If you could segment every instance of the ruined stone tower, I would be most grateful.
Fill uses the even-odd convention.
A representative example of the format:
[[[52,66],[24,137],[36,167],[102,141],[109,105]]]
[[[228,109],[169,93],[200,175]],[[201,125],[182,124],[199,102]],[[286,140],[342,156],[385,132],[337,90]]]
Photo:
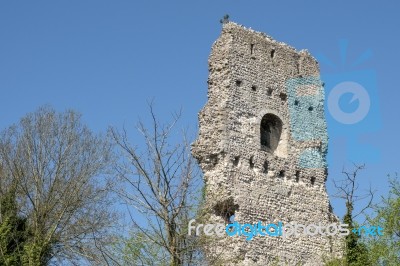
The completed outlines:
[[[332,211],[325,187],[327,176],[326,154],[327,150],[327,132],[323,106],[324,102],[323,85],[319,78],[319,66],[315,59],[306,51],[297,51],[288,45],[276,41],[264,34],[243,27],[232,22],[223,23],[222,33],[213,46],[209,61],[208,102],[199,114],[200,129],[198,138],[192,148],[192,152],[199,162],[204,174],[205,186],[205,207],[208,213],[203,223],[228,223],[234,214],[234,220],[242,224],[248,223],[254,224],[260,221],[270,223],[281,221],[284,223],[295,222],[303,224],[321,224],[326,225],[339,222]],[[326,255],[340,254],[337,236],[302,236],[284,239],[280,237],[258,236],[247,242],[244,237],[217,237],[207,244],[207,257],[209,261],[226,265],[322,265],[322,257]]]

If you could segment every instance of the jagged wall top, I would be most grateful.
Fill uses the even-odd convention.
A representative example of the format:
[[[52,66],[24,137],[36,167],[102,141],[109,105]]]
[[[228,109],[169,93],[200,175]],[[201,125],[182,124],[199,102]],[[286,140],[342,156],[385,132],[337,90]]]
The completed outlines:
[[[318,64],[317,60],[311,55],[307,49],[303,49],[299,50],[283,42],[280,42],[274,39],[270,36],[263,32],[260,32],[244,26],[235,22],[229,21],[230,22],[223,23],[222,26],[222,30],[221,34],[227,33],[231,33],[233,31],[244,31],[249,33],[254,34],[272,43],[274,43],[282,47],[285,47],[294,52],[304,54],[314,59],[317,64]]]

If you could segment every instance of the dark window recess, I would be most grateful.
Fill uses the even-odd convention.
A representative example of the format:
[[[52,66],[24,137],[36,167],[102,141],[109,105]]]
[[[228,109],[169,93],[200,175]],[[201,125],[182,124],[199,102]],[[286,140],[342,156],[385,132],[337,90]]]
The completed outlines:
[[[283,170],[282,169],[279,173],[279,177],[283,178],[285,175],[285,171]]]
[[[237,86],[241,86],[242,82],[241,80],[236,80],[236,84]]]
[[[273,89],[271,88],[267,88],[267,95],[269,96],[273,95],[272,94]]]
[[[249,162],[249,166],[252,170],[254,167],[254,156],[251,156]]]
[[[285,101],[287,99],[287,95],[284,93],[280,93],[280,95],[279,95],[282,101]]]
[[[254,85],[251,87],[252,91],[256,91],[257,87]]]
[[[274,58],[275,54],[275,50],[273,48],[270,53],[270,57],[273,58]]]
[[[233,161],[234,166],[238,166],[240,158],[239,156],[235,156],[234,159],[234,163]]]
[[[268,163],[266,160],[263,165],[263,173],[266,173],[267,175],[268,171]]]
[[[296,105],[296,107],[299,103],[299,101],[297,100],[295,100],[294,105]]]
[[[300,171],[297,170],[295,174],[295,181],[298,182],[299,182],[300,176]]]
[[[260,136],[261,148],[271,152],[275,151],[279,143],[280,137],[281,137],[282,127],[282,122],[278,116],[271,114],[265,114],[261,121],[260,128]]]
[[[250,47],[250,52],[252,56],[253,54],[254,48],[254,44],[251,44]]]
[[[314,185],[315,183],[316,178],[314,177],[315,176],[311,177],[311,185]]]

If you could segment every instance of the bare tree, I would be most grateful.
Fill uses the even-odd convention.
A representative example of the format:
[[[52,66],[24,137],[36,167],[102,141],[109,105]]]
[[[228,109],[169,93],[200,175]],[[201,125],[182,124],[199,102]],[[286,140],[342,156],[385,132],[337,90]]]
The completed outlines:
[[[374,192],[370,187],[367,193],[361,194],[359,192],[359,184],[357,181],[360,171],[365,169],[365,164],[358,165],[354,163],[354,169],[350,171],[343,168],[342,173],[345,177],[345,178],[337,181],[333,180],[334,185],[338,192],[333,196],[345,200],[348,213],[351,214],[352,219],[354,219],[358,216],[364,213],[367,209],[371,208],[374,196]],[[353,214],[355,202],[367,199],[368,201],[361,210],[354,214]]]
[[[184,132],[176,132],[176,126],[181,113],[173,115],[173,121],[165,125],[158,121],[154,112],[152,104],[149,104],[151,125],[147,128],[143,122],[138,122],[137,129],[142,136],[143,142],[136,141],[135,145],[130,144],[125,128],[121,132],[115,129],[111,130],[115,141],[122,151],[124,156],[123,162],[117,166],[119,174],[123,187],[118,193],[132,209],[130,213],[134,229],[130,250],[127,254],[131,261],[141,265],[193,265],[197,248],[195,240],[189,237],[187,231],[188,221],[195,216],[199,201],[201,181],[199,169],[195,160],[191,155],[189,143]],[[182,136],[175,140],[176,136]]]
[[[104,263],[101,253],[97,252],[97,246],[107,240],[107,233],[112,225],[113,215],[110,211],[110,199],[106,188],[109,184],[105,177],[112,158],[112,146],[104,137],[93,134],[80,120],[80,115],[72,111],[57,113],[49,107],[42,107],[35,112],[27,115],[17,124],[10,127],[2,132],[0,136],[0,166],[2,170],[0,182],[0,196],[9,193],[10,188],[15,188],[15,201],[19,216],[27,219],[28,237],[24,244],[22,258],[27,265],[45,265],[64,262],[81,265],[84,260],[97,264]],[[0,217],[1,222],[4,217]]]
[[[338,193],[334,196],[345,200],[346,208],[346,212],[343,218],[343,222],[349,226],[350,233],[345,238],[345,256],[340,263],[347,265],[371,265],[367,248],[364,243],[359,242],[360,238],[358,234],[354,233],[352,229],[355,228],[355,218],[366,211],[368,209],[372,207],[374,192],[370,187],[367,193],[363,194],[359,194],[359,186],[357,179],[361,170],[365,169],[365,164],[360,165],[354,164],[354,169],[350,171],[343,169],[342,172],[345,177],[344,179],[337,181],[333,181]],[[354,212],[355,203],[366,199],[367,202],[361,210],[355,213]],[[330,266],[335,264],[326,264]]]

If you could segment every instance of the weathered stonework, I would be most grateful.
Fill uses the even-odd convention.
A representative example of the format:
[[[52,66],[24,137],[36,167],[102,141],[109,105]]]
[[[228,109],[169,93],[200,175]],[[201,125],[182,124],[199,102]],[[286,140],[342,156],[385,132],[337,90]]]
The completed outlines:
[[[323,85],[319,78],[319,66],[315,59],[306,51],[299,52],[285,44],[276,41],[264,34],[247,29],[232,22],[224,23],[221,35],[214,44],[209,59],[208,102],[199,114],[200,131],[198,139],[193,145],[192,150],[204,173],[207,216],[205,223],[226,223],[233,214],[239,223],[276,222],[281,221],[285,223],[296,221],[303,224],[320,223],[324,225],[338,222],[337,218],[332,212],[325,185],[327,174],[326,158],[327,146],[327,133],[323,105],[324,98]],[[340,253],[338,237],[319,236],[291,238],[259,236],[248,242],[243,236],[227,237],[215,238],[207,245],[207,255],[209,262],[217,261],[225,265],[297,265],[322,265],[322,257]]]

